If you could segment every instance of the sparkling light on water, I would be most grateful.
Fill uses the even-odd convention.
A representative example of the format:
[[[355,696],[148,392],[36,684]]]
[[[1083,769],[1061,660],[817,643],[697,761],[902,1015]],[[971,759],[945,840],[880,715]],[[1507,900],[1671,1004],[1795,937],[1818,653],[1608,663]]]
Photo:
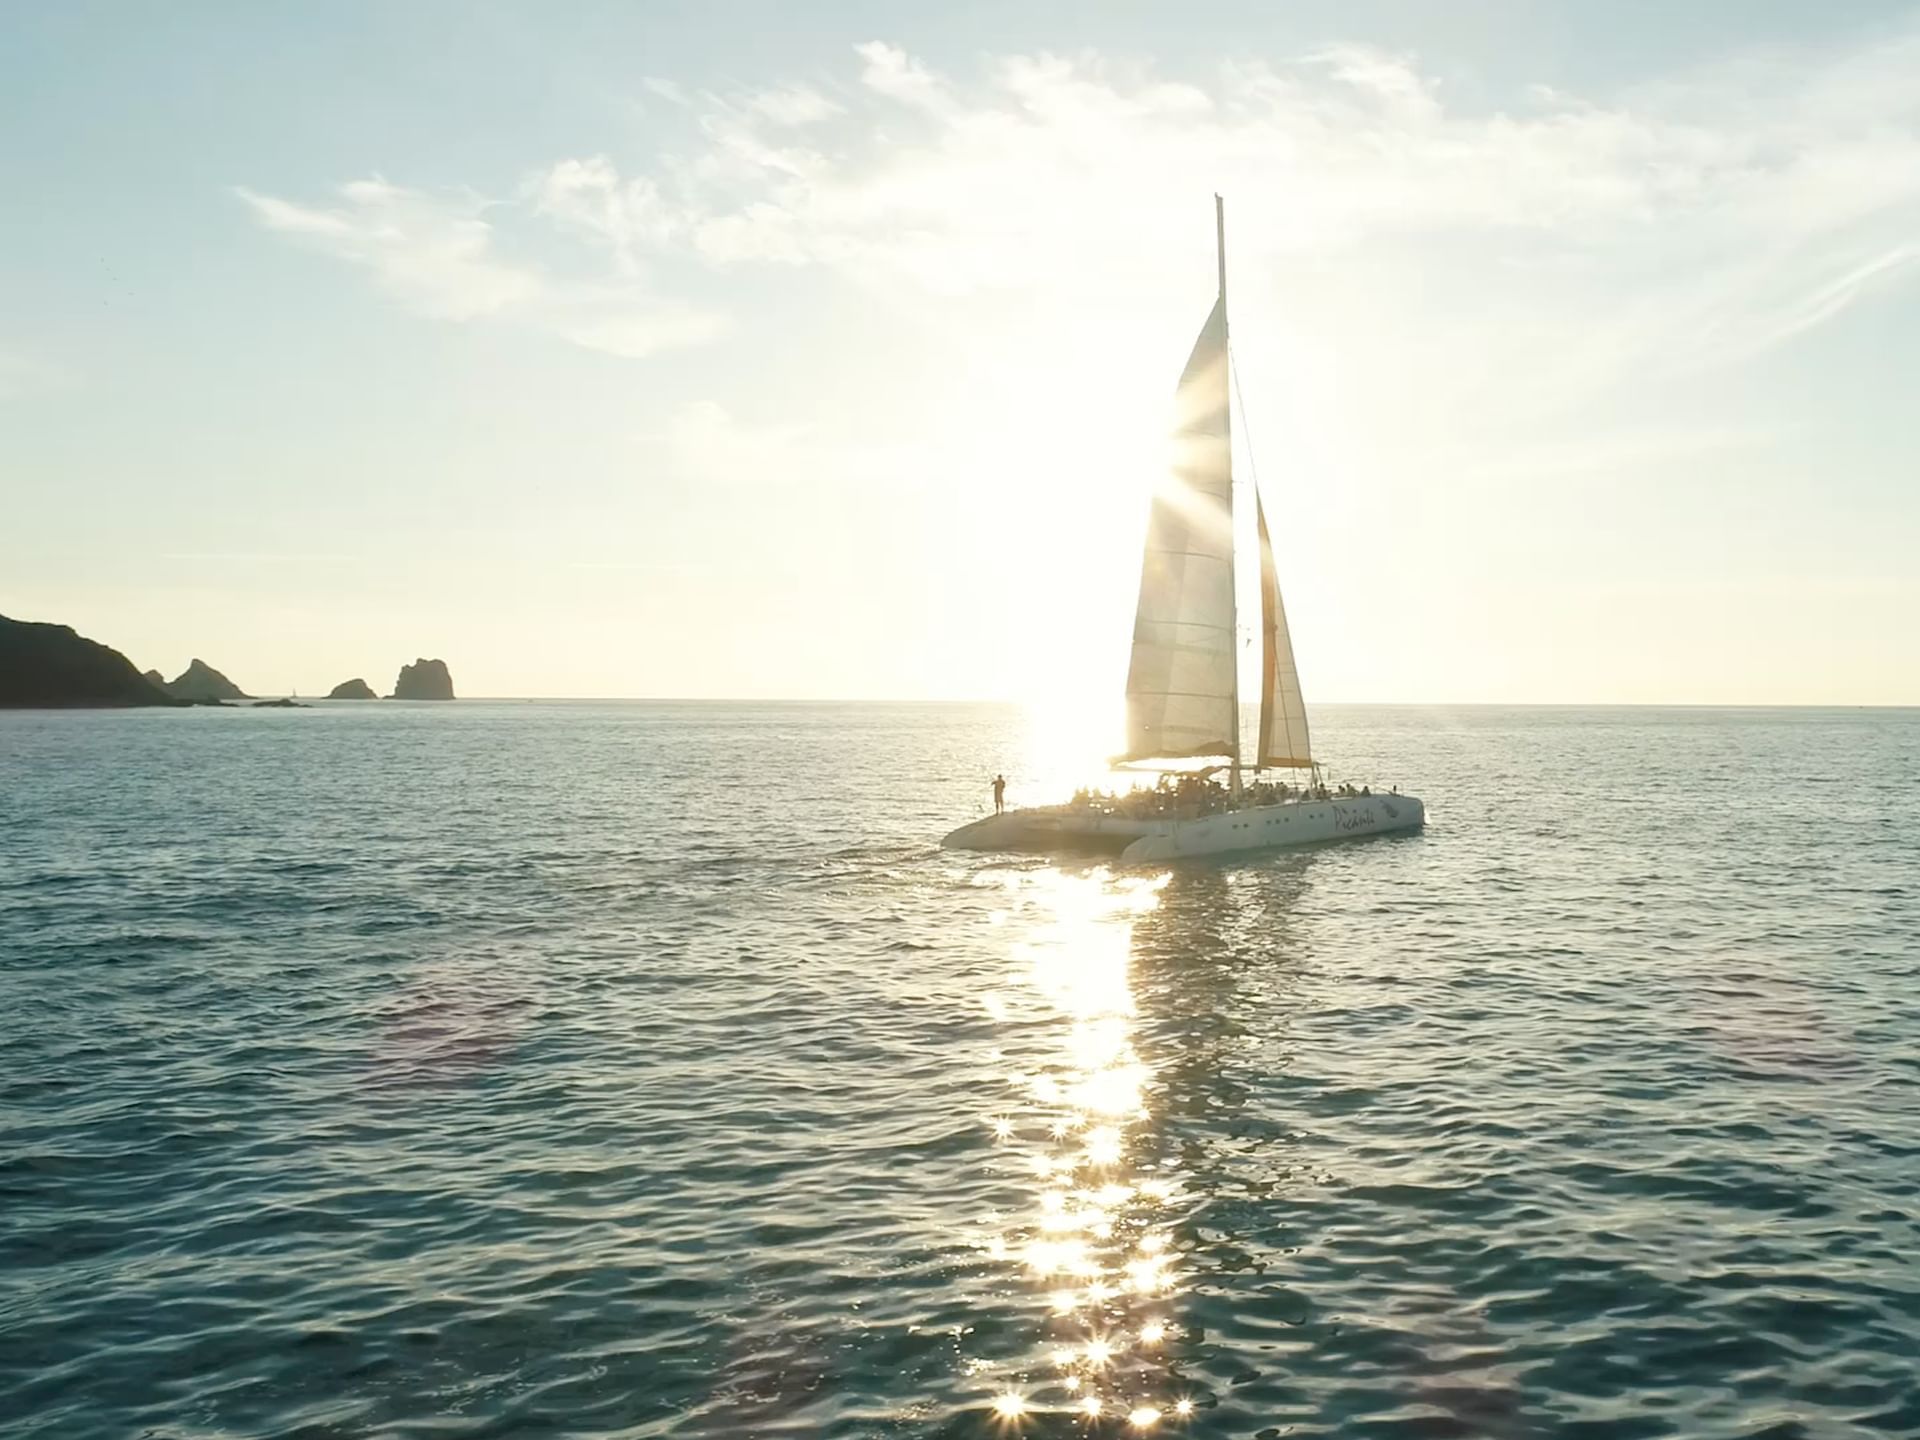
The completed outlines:
[[[1015,1038],[1037,1024],[1054,1026],[1054,1061],[1015,1075],[1012,1083],[1027,1096],[1023,1113],[993,1116],[995,1140],[1022,1142],[1007,1174],[1027,1174],[1040,1183],[1028,1207],[989,1249],[1022,1257],[1028,1277],[1045,1287],[1042,1307],[1050,1322],[1034,1339],[1051,1362],[1056,1401],[1089,1420],[1122,1414],[1136,1431],[1158,1424],[1163,1407],[1140,1395],[1165,1383],[1152,1358],[1169,1335],[1163,1317],[1129,1313],[1129,1307],[1150,1296],[1163,1306],[1175,1283],[1165,1228],[1141,1228],[1147,1217],[1179,1192],[1175,1176],[1137,1167],[1134,1158],[1151,1138],[1153,1069],[1133,1042],[1130,973],[1132,924],[1152,909],[1165,882],[1043,870],[1019,876],[1005,914],[1014,972],[987,1009],[994,1021],[1011,1029],[998,1050],[1013,1053]],[[1007,1375],[1018,1384],[1048,1371],[1038,1362]],[[1061,1288],[1060,1276],[1080,1281],[1078,1288]]]

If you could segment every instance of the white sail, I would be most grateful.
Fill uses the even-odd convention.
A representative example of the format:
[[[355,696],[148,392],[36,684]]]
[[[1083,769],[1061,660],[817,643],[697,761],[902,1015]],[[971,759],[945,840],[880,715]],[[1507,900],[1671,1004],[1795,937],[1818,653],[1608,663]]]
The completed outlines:
[[[1263,663],[1257,765],[1304,768],[1312,766],[1308,725],[1263,505],[1256,491],[1256,510],[1260,560],[1260,579],[1263,639]]]
[[[1197,339],[1177,389],[1172,472],[1153,499],[1144,554],[1126,693],[1127,717],[1125,760],[1237,754],[1238,714],[1226,308],[1223,290]]]

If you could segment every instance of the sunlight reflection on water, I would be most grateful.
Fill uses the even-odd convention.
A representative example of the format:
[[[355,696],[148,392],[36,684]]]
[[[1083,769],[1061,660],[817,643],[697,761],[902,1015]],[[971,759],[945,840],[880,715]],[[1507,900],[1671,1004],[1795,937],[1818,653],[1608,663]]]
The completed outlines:
[[[1036,1353],[997,1381],[991,1412],[1002,1427],[1017,1427],[1038,1414],[1070,1414],[1090,1423],[1112,1420],[1140,1432],[1192,1412],[1191,1396],[1169,1392],[1162,1350],[1180,1335],[1176,1305],[1182,1277],[1165,1223],[1183,1194],[1179,1170],[1150,1160],[1152,1066],[1133,1043],[1134,1000],[1129,975],[1134,921],[1155,908],[1168,877],[1117,877],[1102,869],[1080,874],[1047,869],[997,876],[1009,894],[992,922],[1011,930],[1012,985],[982,998],[989,1016],[1002,1025],[1039,1020],[1053,1030],[1052,1056],[1031,1071],[1008,1074],[1010,1105],[983,1119],[1001,1149],[1004,1170],[1028,1178],[1034,1200],[1022,1213],[1004,1217],[986,1245],[991,1256],[1014,1267],[1040,1300]]]

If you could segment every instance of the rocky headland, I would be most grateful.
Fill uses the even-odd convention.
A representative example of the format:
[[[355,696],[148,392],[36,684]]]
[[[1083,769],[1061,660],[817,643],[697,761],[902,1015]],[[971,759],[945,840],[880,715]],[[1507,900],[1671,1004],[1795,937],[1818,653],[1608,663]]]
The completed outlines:
[[[167,706],[179,702],[145,678],[121,652],[80,636],[70,627],[50,623],[18,621],[0,615],[0,707],[38,707]]]

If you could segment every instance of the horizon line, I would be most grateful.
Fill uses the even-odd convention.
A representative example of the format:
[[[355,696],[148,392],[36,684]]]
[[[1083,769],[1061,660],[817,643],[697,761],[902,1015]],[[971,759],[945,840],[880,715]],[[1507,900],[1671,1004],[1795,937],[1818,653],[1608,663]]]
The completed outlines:
[[[994,698],[849,696],[822,697],[755,695],[527,695],[462,695],[455,700],[471,703],[623,703],[678,704],[993,706],[1018,709],[1049,708],[1053,701]],[[1919,697],[1912,701],[1723,701],[1675,700],[1616,701],[1452,700],[1331,700],[1310,702],[1309,706],[1388,708],[1581,709],[1674,709],[1729,710],[1745,709],[1814,710],[1853,709],[1896,710],[1920,709]],[[268,692],[248,698],[297,698],[325,702],[326,695],[281,696]],[[331,703],[368,704],[364,700]],[[417,701],[408,703],[435,704],[439,701]],[[1242,709],[1252,708],[1253,702],[1243,702]]]

